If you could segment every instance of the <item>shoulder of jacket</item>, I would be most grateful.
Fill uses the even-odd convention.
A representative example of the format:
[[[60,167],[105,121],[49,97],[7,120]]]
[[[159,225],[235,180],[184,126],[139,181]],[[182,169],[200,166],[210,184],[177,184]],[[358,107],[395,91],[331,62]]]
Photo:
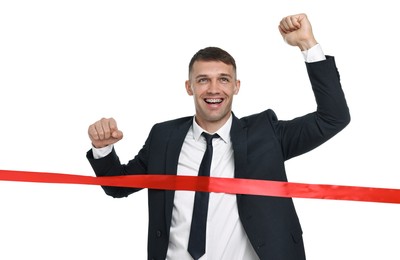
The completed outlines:
[[[275,113],[272,109],[268,109],[258,113],[254,114],[243,117],[239,119],[238,120],[246,124],[260,120],[261,120],[264,118],[268,118],[268,120],[275,121],[277,120],[277,117]]]

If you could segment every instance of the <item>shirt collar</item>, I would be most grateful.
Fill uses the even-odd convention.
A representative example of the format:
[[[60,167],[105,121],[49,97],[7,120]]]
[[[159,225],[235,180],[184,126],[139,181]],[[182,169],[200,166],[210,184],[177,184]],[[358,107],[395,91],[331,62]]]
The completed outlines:
[[[214,133],[210,133],[200,127],[197,123],[195,119],[195,117],[193,117],[193,125],[192,123],[193,131],[193,136],[196,141],[199,141],[202,132],[206,132],[210,134],[214,134],[217,133],[224,142],[227,143],[230,141],[230,132],[232,124],[232,112],[229,118],[225,124],[218,130]]]

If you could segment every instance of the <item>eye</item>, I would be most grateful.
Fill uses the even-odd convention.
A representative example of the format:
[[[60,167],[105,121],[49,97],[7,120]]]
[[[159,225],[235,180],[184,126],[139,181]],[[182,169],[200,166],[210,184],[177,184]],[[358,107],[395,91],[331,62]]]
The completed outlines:
[[[230,81],[231,80],[227,77],[221,77],[220,80],[222,83],[229,83]]]
[[[207,83],[208,82],[208,78],[200,78],[196,81],[199,83]]]

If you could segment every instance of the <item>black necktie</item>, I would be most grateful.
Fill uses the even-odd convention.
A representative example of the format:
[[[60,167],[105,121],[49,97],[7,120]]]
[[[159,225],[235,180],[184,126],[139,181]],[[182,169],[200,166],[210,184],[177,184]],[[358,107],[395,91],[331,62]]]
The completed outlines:
[[[195,195],[194,205],[190,233],[188,248],[188,251],[192,257],[196,260],[203,256],[205,252],[206,230],[207,215],[208,211],[209,193],[207,192],[196,192]],[[198,176],[210,176],[210,169],[213,151],[212,143],[212,139],[220,136],[217,134],[211,135],[203,132],[202,134],[206,140],[207,146],[200,166]]]

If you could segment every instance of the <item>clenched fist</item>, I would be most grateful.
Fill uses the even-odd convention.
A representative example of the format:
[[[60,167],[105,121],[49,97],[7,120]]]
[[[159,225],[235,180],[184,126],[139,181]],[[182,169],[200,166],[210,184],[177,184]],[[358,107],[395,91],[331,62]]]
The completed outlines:
[[[118,129],[116,121],[112,118],[102,118],[102,119],[89,126],[88,131],[89,137],[92,143],[95,148],[101,148],[113,144],[117,142],[123,138],[123,133]]]
[[[278,27],[281,34],[283,38],[289,45],[293,46],[297,46],[303,51],[307,50],[317,44],[313,34],[311,25],[306,15],[307,14],[298,14],[294,15],[288,16],[282,19]]]

